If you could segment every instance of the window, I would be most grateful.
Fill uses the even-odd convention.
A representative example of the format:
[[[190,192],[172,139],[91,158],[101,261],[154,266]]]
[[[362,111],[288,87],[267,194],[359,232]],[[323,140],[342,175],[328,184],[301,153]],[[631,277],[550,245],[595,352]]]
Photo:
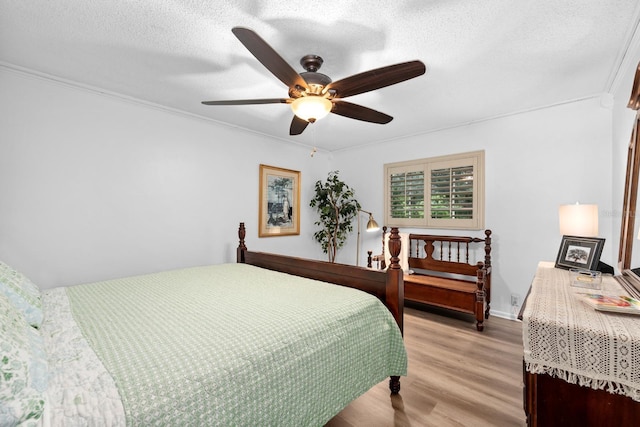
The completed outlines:
[[[403,226],[431,228],[484,229],[484,151],[474,152],[394,163],[385,165],[385,223],[389,226]]]

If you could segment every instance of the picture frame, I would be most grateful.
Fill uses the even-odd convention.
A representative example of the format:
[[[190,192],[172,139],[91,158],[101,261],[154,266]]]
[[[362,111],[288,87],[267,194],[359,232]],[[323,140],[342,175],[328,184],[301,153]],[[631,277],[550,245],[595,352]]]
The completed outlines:
[[[604,238],[586,237],[563,235],[555,265],[556,268],[570,269],[575,268],[587,270],[596,270],[599,263],[605,240]]]
[[[296,235],[300,235],[300,172],[293,170],[272,166],[260,164],[259,195],[259,237],[266,237]]]

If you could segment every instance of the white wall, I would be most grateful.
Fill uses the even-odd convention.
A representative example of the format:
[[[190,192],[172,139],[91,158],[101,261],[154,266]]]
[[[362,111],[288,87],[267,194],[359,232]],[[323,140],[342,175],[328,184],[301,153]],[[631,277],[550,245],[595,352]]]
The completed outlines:
[[[312,238],[315,213],[308,206],[314,182],[325,177],[328,169],[328,155],[319,151],[312,159],[309,148],[242,131],[214,123],[0,68],[0,242],[0,259],[22,271],[42,288],[75,284],[178,267],[235,261],[238,222],[246,222],[248,248],[314,258],[324,258],[319,245]],[[302,171],[301,236],[259,238],[257,234],[259,163]]]
[[[626,150],[626,124],[616,121],[622,96],[616,96],[613,112],[597,98],[356,149],[310,156],[310,148],[274,139],[87,90],[0,68],[0,192],[0,259],[27,273],[42,289],[184,266],[234,261],[239,220],[248,223],[247,243],[250,248],[320,259],[326,258],[312,237],[316,215],[308,205],[316,179],[324,179],[329,170],[340,170],[341,177],[354,189],[363,208],[372,211],[380,223],[383,216],[382,179],[383,163],[483,149],[486,153],[486,227],[493,229],[494,282],[492,307],[496,314],[511,315],[510,294],[524,297],[539,260],[555,260],[560,240],[557,215],[558,205],[577,201],[600,205],[600,236],[606,238],[603,262],[616,264],[621,203],[620,150]],[[302,171],[301,236],[257,238],[258,165],[263,163]],[[362,265],[368,249],[380,250],[380,234],[362,234]],[[355,263],[355,232],[338,255],[338,262]],[[628,99],[630,85],[627,78],[619,91]]]
[[[383,144],[333,153],[332,168],[340,170],[343,179],[357,190],[358,199],[364,209],[371,210],[378,219],[383,218],[383,163],[480,150],[485,150],[486,188],[486,204],[485,227],[493,230],[492,258],[493,262],[492,312],[509,317],[514,311],[510,304],[511,293],[524,298],[539,261],[555,261],[561,240],[558,222],[558,209],[561,204],[580,202],[599,204],[599,236],[606,239],[602,261],[613,265],[618,245],[612,245],[612,207],[612,172],[611,109],[602,106],[599,97],[592,99],[487,121]],[[362,254],[369,249],[379,252],[381,248],[379,235],[363,234]],[[428,230],[433,233],[468,234],[460,231],[444,230]],[[346,251],[355,253],[355,240]],[[353,164],[367,165],[357,169],[351,168]],[[474,232],[480,237],[484,237],[482,232]]]

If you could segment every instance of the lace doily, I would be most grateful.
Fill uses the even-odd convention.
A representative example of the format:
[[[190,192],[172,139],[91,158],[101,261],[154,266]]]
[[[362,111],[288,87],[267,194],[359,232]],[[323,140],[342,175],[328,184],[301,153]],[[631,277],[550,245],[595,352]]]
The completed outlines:
[[[640,316],[625,314],[599,312],[583,301],[583,293],[600,293],[610,295],[627,295],[626,291],[611,277],[603,277],[601,289],[597,291],[570,286],[569,271],[553,268],[553,263],[540,263],[523,314],[523,339],[526,370],[531,373],[546,374],[563,379],[568,382],[595,389],[604,389],[612,393],[622,394],[640,402]]]

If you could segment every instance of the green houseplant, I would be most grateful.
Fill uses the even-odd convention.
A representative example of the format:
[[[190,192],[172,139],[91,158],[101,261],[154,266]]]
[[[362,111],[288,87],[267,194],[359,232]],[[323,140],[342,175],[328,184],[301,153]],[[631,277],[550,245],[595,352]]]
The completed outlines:
[[[315,184],[315,197],[310,201],[310,206],[315,208],[319,214],[319,220],[314,223],[322,228],[314,233],[314,237],[321,245],[324,252],[328,254],[329,262],[334,263],[338,251],[344,244],[349,233],[353,231],[352,221],[357,215],[361,205],[354,197],[354,190],[338,178],[339,171],[331,171],[325,182],[318,180]]]

